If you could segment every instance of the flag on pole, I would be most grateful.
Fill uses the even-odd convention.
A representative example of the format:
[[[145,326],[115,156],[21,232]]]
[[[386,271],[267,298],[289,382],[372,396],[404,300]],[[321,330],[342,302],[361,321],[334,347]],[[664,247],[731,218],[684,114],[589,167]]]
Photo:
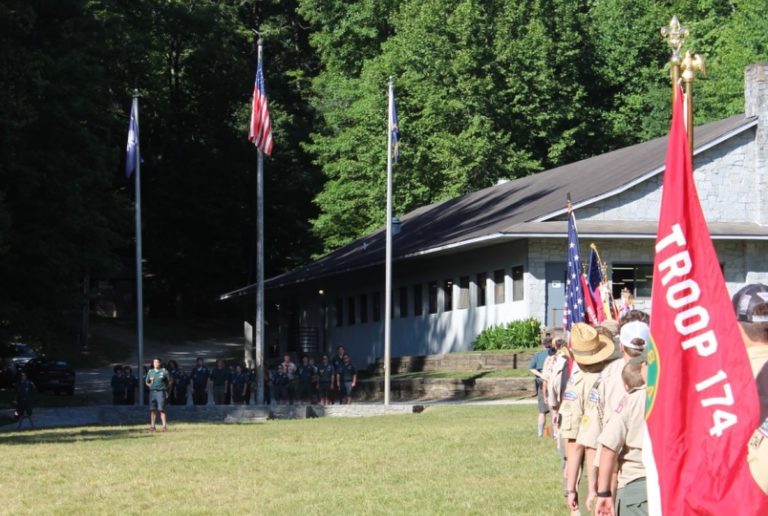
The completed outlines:
[[[271,155],[273,144],[270,119],[267,103],[266,91],[261,60],[259,60],[257,67],[256,79],[253,92],[252,109],[249,131],[249,141],[255,144],[258,149],[264,154]]]
[[[565,303],[564,316],[566,329],[570,331],[572,324],[578,322],[584,322],[585,318],[585,313],[583,289],[583,275],[581,271],[581,265],[579,253],[579,243],[576,225],[575,216],[569,202],[568,207],[568,231],[567,272],[565,294]]]
[[[650,513],[672,515],[697,514],[768,514],[768,498],[758,487],[751,475],[746,461],[748,440],[759,424],[758,396],[747,355],[702,210],[694,182],[680,94],[674,104],[666,161],[658,233],[655,248],[652,297],[651,342],[648,357],[648,380],[646,418],[646,439],[643,452],[647,475]]]
[[[126,156],[125,173],[126,177],[130,177],[136,168],[138,158],[138,147],[139,131],[137,117],[138,99],[134,97],[130,115],[129,127],[126,150]]]
[[[587,293],[584,298],[588,298],[588,305],[592,308],[594,315],[593,324],[598,325],[606,319],[605,312],[603,308],[602,291],[603,278],[597,252],[593,246],[590,250],[590,255],[587,276]]]
[[[400,153],[399,148],[399,124],[396,104],[396,100],[394,94],[394,90],[393,88],[392,97],[392,104],[390,126],[390,137],[392,141],[393,156],[393,160],[395,163],[398,161]]]

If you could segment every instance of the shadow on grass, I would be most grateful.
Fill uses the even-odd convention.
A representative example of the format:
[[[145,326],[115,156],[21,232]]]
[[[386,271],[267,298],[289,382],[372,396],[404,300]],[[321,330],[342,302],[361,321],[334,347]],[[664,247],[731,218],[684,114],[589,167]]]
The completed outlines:
[[[38,430],[29,428],[25,422],[26,430],[10,433],[0,433],[0,445],[19,445],[73,443],[92,441],[136,439],[150,438],[153,436],[146,432],[140,427],[91,429],[44,429]]]

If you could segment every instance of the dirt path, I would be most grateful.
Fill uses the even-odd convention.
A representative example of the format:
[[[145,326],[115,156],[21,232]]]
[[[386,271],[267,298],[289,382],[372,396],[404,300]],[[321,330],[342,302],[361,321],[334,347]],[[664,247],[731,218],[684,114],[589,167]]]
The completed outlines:
[[[153,356],[160,356],[164,361],[175,360],[186,370],[191,369],[197,357],[203,357],[207,363],[221,357],[236,356],[243,347],[244,337],[206,338],[198,340],[172,341],[162,341],[144,338],[144,361],[148,364]],[[111,402],[110,382],[113,372],[113,367],[119,363],[114,363],[102,368],[89,368],[77,370],[75,395],[86,395],[91,398],[97,397],[96,401],[103,403]],[[105,337],[108,341],[118,343],[130,352],[130,356],[119,365],[131,365],[136,375],[137,359],[137,341],[135,331],[111,324],[97,323],[91,326],[91,334],[96,337]]]

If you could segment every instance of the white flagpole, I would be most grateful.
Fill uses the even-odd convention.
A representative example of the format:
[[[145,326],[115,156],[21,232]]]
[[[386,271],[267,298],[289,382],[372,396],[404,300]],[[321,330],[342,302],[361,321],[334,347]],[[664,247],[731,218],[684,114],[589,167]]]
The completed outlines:
[[[264,347],[264,289],[263,285],[264,277],[264,245],[263,232],[264,228],[263,219],[264,215],[263,194],[263,152],[257,147],[257,254],[256,258],[257,262],[256,280],[257,284],[256,297],[256,309],[254,331],[255,360],[256,372],[256,405],[264,405],[264,365],[263,361]],[[262,47],[263,41],[260,36],[258,40],[258,67],[262,61]]]
[[[384,333],[384,405],[389,407],[390,401],[391,353],[391,342],[392,278],[392,158],[393,146],[392,142],[394,97],[393,92],[393,79],[390,75],[388,87],[388,128],[387,159],[387,194],[386,217],[386,245],[385,268],[385,310]]]
[[[136,287],[138,364],[137,375],[140,379],[137,395],[137,405],[144,405],[143,387],[144,379],[143,374],[144,356],[143,298],[142,236],[141,211],[141,191],[140,168],[141,163],[139,117],[138,100],[139,94],[137,89],[134,90],[132,111],[136,118],[136,150],[135,183],[135,208],[136,254]]]

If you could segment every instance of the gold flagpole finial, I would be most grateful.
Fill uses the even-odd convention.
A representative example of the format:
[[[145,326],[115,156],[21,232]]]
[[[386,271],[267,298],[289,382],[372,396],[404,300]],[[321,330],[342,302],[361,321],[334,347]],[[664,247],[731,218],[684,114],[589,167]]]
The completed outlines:
[[[681,70],[681,48],[685,39],[689,34],[687,27],[683,26],[677,17],[673,16],[668,25],[661,28],[661,36],[665,39],[672,50],[672,55],[670,59],[670,73],[672,85],[672,104],[677,97],[677,91]]]

